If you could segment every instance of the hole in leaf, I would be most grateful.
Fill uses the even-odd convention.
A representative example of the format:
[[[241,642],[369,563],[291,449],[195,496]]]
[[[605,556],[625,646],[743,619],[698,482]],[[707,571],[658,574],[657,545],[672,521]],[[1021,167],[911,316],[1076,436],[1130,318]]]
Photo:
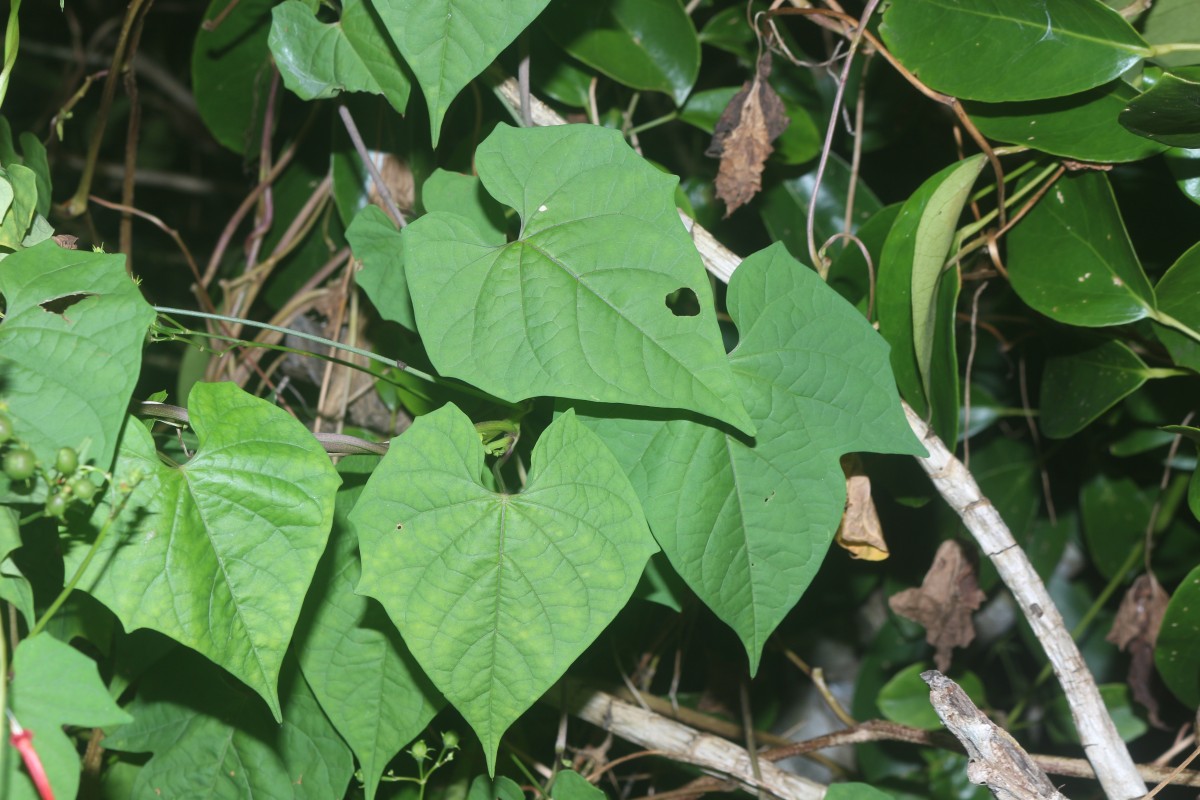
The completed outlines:
[[[665,303],[675,316],[697,316],[700,311],[699,301],[695,292],[687,287],[682,287],[666,295]]]
[[[67,309],[88,297],[96,294],[89,292],[79,292],[44,301],[39,304],[44,311],[66,317],[64,316]]]

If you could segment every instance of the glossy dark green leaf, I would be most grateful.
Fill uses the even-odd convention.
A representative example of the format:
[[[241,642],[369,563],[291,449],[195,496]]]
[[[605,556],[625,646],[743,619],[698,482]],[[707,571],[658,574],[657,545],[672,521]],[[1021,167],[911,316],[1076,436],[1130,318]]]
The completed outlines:
[[[1134,133],[1168,146],[1183,148],[1200,148],[1200,68],[1182,68],[1175,73],[1164,73],[1149,90],[1132,100],[1120,115],[1119,120],[1121,124]]]
[[[394,46],[364,0],[347,0],[342,5],[341,18],[335,23],[324,23],[318,20],[309,5],[302,0],[287,0],[272,10],[272,24],[268,43],[285,86],[305,100],[333,97],[343,92],[366,92],[384,95],[397,113],[404,114],[411,86]]]
[[[1021,145],[1062,157],[1087,161],[1120,163],[1148,158],[1165,150],[1166,146],[1132,133],[1118,122],[1118,115],[1139,92],[1122,80],[1114,80],[1102,86],[1074,95],[1044,100],[1003,103],[964,102],[963,106],[982,133],[989,138],[1012,144]]]
[[[109,750],[154,754],[136,778],[131,800],[160,800],[168,797],[231,800],[262,798],[269,800],[327,800],[344,796],[354,770],[350,752],[324,714],[294,662],[290,662],[281,679],[282,724],[274,722],[261,704],[229,682],[213,666],[189,651],[180,649],[159,663],[139,682],[137,696],[129,708],[135,721],[109,734],[104,745]]]
[[[827,275],[828,285],[857,307],[866,317],[880,259],[887,236],[903,204],[895,203],[884,208],[874,214],[856,231],[856,235],[866,248],[871,260],[870,268],[860,248],[851,241],[843,241],[829,248],[829,254],[835,254]],[[874,318],[873,308],[870,318]]]
[[[489,194],[518,212],[523,225],[518,239],[502,245],[468,218],[449,212],[428,213],[404,229],[405,269],[419,328],[431,360],[440,374],[459,378],[507,401],[541,395],[687,409],[723,420],[751,433],[753,428],[733,389],[733,379],[720,337],[711,290],[696,248],[679,220],[674,201],[675,180],[640,158],[616,131],[589,125],[518,129],[500,124],[477,150],[476,167]],[[666,297],[684,287],[693,291],[700,306],[696,316],[676,315],[666,304]]]
[[[139,376],[146,333],[155,315],[126,271],[124,256],[79,250],[66,250],[49,241],[7,256],[0,267],[0,292],[7,302],[6,315],[0,327],[0,381],[16,435],[30,447],[43,465],[53,466],[58,448],[68,445],[79,449],[83,462],[107,470],[115,455],[125,410]],[[45,483],[11,485],[6,475],[0,472],[0,502],[44,499]]]
[[[815,183],[816,169],[804,174],[765,184],[761,200],[760,215],[773,240],[783,242],[791,254],[803,263],[810,261],[806,230],[806,218]],[[820,187],[814,224],[814,236],[817,249],[837,234],[845,231],[845,213],[850,183],[850,165],[835,154],[831,154]],[[868,186],[859,179],[856,187],[850,233],[882,208],[882,204]],[[834,243],[830,252],[840,252],[841,245]]]
[[[362,570],[356,540],[347,518],[378,458],[365,456],[344,458],[337,468],[344,481],[336,500],[333,526],[328,547],[315,575],[296,629],[293,652],[297,654],[304,677],[332,723],[357,756],[363,778],[367,800],[374,798],[382,775],[391,759],[423,730],[445,702],[426,677],[378,603],[354,592]]]
[[[1152,498],[1128,478],[1110,478],[1104,475],[1098,475],[1082,488],[1079,501],[1085,541],[1096,569],[1107,579],[1115,576],[1133,549],[1141,546],[1153,504]]]
[[[504,0],[497,2],[460,2],[456,0],[370,0],[423,90],[429,112],[432,142],[437,146],[444,116],[451,103],[463,88],[486,68],[542,11],[549,0]]]
[[[788,127],[773,144],[775,150],[771,158],[783,164],[802,164],[811,160],[820,152],[821,136],[806,109],[782,97],[789,121]],[[713,132],[717,122],[731,99],[741,87],[724,87],[693,93],[679,112],[679,119],[709,133]]]
[[[1188,709],[1200,707],[1200,567],[1196,567],[1186,576],[1173,593],[1160,629],[1155,648],[1155,663],[1159,674],[1168,687]]]
[[[200,117],[218,142],[237,153],[253,152],[259,145],[271,77],[271,56],[268,46],[273,0],[212,0],[204,15],[206,21],[222,20],[211,31],[202,26],[198,28],[192,52],[191,67],[192,87]]]
[[[1180,43],[1200,44],[1200,7],[1192,0],[1155,0],[1145,18],[1144,38],[1153,45]],[[1200,63],[1200,49],[1180,50],[1155,56],[1153,60],[1164,67],[1175,67]]]
[[[1153,291],[1128,238],[1107,177],[1103,173],[1089,172],[1061,178],[1007,236],[1009,277],[1014,290],[1030,307],[1059,322],[1086,327],[1100,327],[1128,323],[1156,313]]]
[[[349,517],[361,543],[363,570],[357,591],[379,599],[425,672],[468,721],[480,739],[491,773],[502,734],[550,687],[628,602],[649,557],[657,549],[632,486],[603,442],[570,414],[559,417],[542,433],[534,449],[528,483],[520,494],[495,493],[483,483],[484,453],[477,430],[457,407],[449,405],[417,419],[391,446]]]
[[[1040,406],[1040,427],[1049,438],[1067,438],[1082,430],[1121,400],[1141,387],[1155,373],[1123,341],[1110,339],[1081,341],[1075,346],[1052,355],[1047,359],[1043,373]]]
[[[741,395],[760,433],[753,443],[727,429],[716,428],[692,418],[621,418],[617,411],[589,405],[584,421],[602,437],[632,479],[655,535],[676,571],[709,607],[738,633],[755,671],[767,638],[800,598],[820,566],[844,508],[845,478],[837,459],[851,451],[914,453],[921,448],[900,416],[894,382],[887,365],[885,345],[862,316],[827,287],[814,272],[800,265],[778,243],[743,260],[729,284],[728,307],[742,337],[730,357]]]
[[[1184,253],[1160,279],[1155,289],[1161,316],[1155,326],[1155,332],[1170,353],[1176,364],[1200,373],[1200,337],[1194,333],[1200,330],[1200,268],[1200,244],[1196,244]],[[1163,319],[1173,320],[1173,324],[1169,327],[1162,323]]]
[[[74,743],[63,730],[64,725],[91,727],[120,725],[132,721],[131,717],[110,698],[95,662],[79,651],[44,633],[21,641],[13,654],[9,707],[22,727],[33,733],[33,742],[56,797],[75,798],[80,782],[80,761]],[[0,755],[0,796],[8,800],[36,800],[40,797],[15,749],[9,748],[7,735],[4,739],[5,754]]]
[[[335,492],[339,479],[322,447],[298,421],[279,408],[228,383],[199,383],[193,387],[188,402],[192,427],[199,441],[195,455],[177,467],[160,458],[147,428],[135,422],[126,425],[114,473],[113,487],[88,524],[72,521],[68,569],[77,569],[115,504],[124,507],[78,585],[117,614],[127,631],[150,627],[205,655],[256,691],[278,717],[277,681],[304,597],[329,536]],[[119,496],[121,486],[132,487],[126,501]]]
[[[1183,148],[1170,148],[1164,154],[1164,159],[1174,178],[1181,192],[1194,203],[1200,204],[1200,148],[1187,149]]]
[[[637,89],[662,92],[672,96],[677,104],[682,104],[689,94],[698,74],[700,61],[700,47],[695,29],[680,0],[592,0],[586,3],[555,3],[541,19],[551,37],[575,58],[624,85]]]
[[[1093,0],[1040,0],[1033,2],[1006,0],[895,0],[885,13],[880,30],[890,51],[928,86],[959,98],[992,102],[1041,99],[1074,94],[1111,81],[1149,54],[1149,48],[1133,28],[1116,12]]]

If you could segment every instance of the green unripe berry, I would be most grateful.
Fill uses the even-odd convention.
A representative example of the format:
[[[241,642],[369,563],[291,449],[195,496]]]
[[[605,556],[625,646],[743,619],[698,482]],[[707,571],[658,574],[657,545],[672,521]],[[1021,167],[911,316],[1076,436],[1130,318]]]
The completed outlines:
[[[71,447],[63,447],[58,451],[56,461],[56,468],[59,473],[64,476],[69,476],[75,473],[79,465],[77,452]]]
[[[32,451],[22,448],[9,450],[3,457],[3,470],[11,481],[23,481],[32,477],[36,470],[36,459]]]
[[[47,516],[53,517],[62,520],[65,514],[68,506],[68,500],[66,495],[61,492],[56,492],[48,497],[45,504],[45,512]]]
[[[10,418],[4,414],[0,414],[0,445],[10,440],[13,435],[13,424]]]
[[[96,485],[86,476],[81,476],[76,478],[69,484],[69,488],[73,496],[85,503],[90,503],[97,491]]]

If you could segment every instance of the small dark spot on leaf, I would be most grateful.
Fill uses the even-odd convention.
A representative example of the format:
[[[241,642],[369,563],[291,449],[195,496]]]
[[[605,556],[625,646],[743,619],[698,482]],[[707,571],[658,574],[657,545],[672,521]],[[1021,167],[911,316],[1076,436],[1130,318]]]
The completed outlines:
[[[665,303],[674,315],[691,317],[699,315],[700,309],[699,301],[695,292],[687,287],[682,287],[666,296]]]
[[[44,301],[39,304],[45,312],[61,315],[66,319],[65,311],[72,306],[90,296],[96,294],[91,292],[79,292]]]
[[[770,501],[775,496],[775,492],[773,490],[770,495],[764,498],[764,503],[766,503]]]
[[[397,531],[403,530],[404,526],[403,527],[403,523],[397,523],[396,528]]]

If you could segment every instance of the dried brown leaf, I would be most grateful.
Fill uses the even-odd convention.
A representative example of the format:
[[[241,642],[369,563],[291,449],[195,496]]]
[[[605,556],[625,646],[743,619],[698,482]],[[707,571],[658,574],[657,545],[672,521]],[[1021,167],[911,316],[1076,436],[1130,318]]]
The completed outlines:
[[[717,123],[707,155],[721,159],[716,182],[716,193],[726,204],[726,217],[750,200],[761,188],[761,177],[766,159],[774,149],[771,142],[780,135],[789,123],[783,103],[767,81],[771,69],[769,52],[759,59],[754,79],[744,84],[742,88],[730,101]]]
[[[847,499],[844,513],[834,540],[855,559],[878,561],[887,559],[890,555],[883,533],[878,513],[872,499],[870,479],[865,473],[857,456],[847,455],[840,460],[846,477]]]
[[[1131,658],[1127,682],[1135,701],[1147,709],[1149,721],[1157,727],[1166,729],[1159,716],[1159,706],[1154,691],[1154,675],[1153,650],[1170,597],[1153,576],[1147,572],[1136,578],[1123,598],[1112,627],[1105,639],[1130,653]]]
[[[946,671],[950,665],[953,648],[969,646],[975,634],[971,615],[982,603],[986,596],[978,587],[975,570],[958,543],[950,539],[940,546],[920,588],[905,590],[889,598],[889,605],[895,613],[921,624],[927,630],[926,641],[935,648],[935,661],[940,671]]]

